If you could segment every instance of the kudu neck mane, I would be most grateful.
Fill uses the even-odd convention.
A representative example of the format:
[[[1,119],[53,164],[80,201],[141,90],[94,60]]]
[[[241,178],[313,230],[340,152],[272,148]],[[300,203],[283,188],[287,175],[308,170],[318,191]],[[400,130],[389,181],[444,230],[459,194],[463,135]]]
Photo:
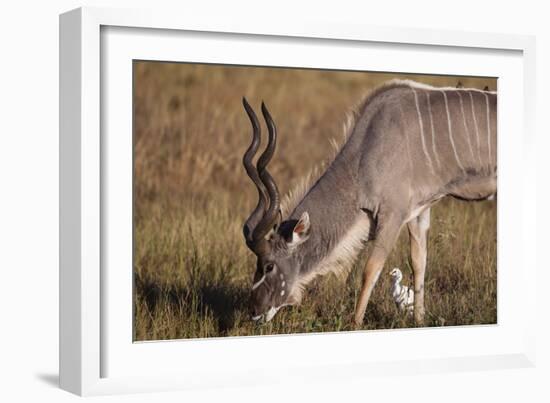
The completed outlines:
[[[405,80],[393,80],[373,90],[366,96],[348,113],[347,118],[343,125],[341,142],[333,141],[333,153],[328,159],[310,171],[284,198],[281,204],[283,217],[293,218],[300,205],[306,203],[310,192],[317,184],[320,180],[327,181],[326,177],[328,172],[334,165],[337,159],[342,157],[347,144],[356,128],[358,122],[366,110],[370,102],[380,93],[392,88],[410,86],[409,82]],[[336,187],[337,191],[342,188]],[[309,212],[311,215],[316,213]],[[349,155],[344,157],[351,157]]]
[[[339,145],[335,145],[335,151],[332,158],[315,169],[308,175],[284,198],[282,205],[283,216],[290,220],[298,220],[303,212],[308,212],[311,224],[310,238],[297,248],[295,258],[301,261],[299,279],[299,284],[302,288],[316,276],[333,272],[338,276],[346,274],[368,237],[369,229],[368,216],[360,210],[357,180],[358,155],[347,147],[356,128],[359,119],[364,112],[370,100],[383,89],[388,88],[385,86],[374,91],[361,102],[348,117],[343,130],[343,140]]]
[[[366,216],[360,209],[354,207],[357,203],[356,188],[353,184],[354,179],[348,175],[346,180],[341,178],[347,175],[340,166],[333,164],[328,169],[326,173],[317,181],[291,214],[289,219],[298,219],[303,212],[308,212],[311,225],[310,236],[295,252],[296,258],[301,261],[301,268],[300,275],[317,276],[331,271],[337,274],[342,274],[349,269],[361,246],[365,233],[368,237],[368,226],[359,231],[356,225],[361,215]]]

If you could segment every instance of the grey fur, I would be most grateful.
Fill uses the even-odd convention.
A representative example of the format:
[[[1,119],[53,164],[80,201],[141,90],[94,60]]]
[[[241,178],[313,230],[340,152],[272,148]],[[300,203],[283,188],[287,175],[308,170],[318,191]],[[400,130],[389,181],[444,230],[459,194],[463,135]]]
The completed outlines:
[[[252,305],[255,316],[273,308],[299,303],[302,288],[317,275],[341,269],[343,260],[348,266],[369,236],[373,238],[374,247],[365,270],[365,281],[356,313],[356,323],[361,322],[371,291],[401,228],[405,225],[418,236],[420,246],[416,249],[415,290],[421,294],[415,304],[415,317],[420,323],[423,319],[423,280],[425,265],[425,236],[429,223],[429,207],[445,196],[453,196],[465,200],[479,200],[488,198],[496,193],[497,162],[496,157],[496,129],[497,93],[464,88],[435,88],[408,81],[394,81],[376,90],[363,101],[357,111],[347,139],[325,171],[303,196],[270,239],[273,250],[258,266],[256,281],[265,274],[264,262],[273,262],[276,270],[285,277],[287,288],[284,299],[275,285],[270,283],[271,276],[265,276],[265,287],[258,287],[253,291]],[[288,249],[288,240],[296,223],[306,211],[309,215],[310,228],[307,239],[296,248]],[[411,226],[424,211],[427,223]]]

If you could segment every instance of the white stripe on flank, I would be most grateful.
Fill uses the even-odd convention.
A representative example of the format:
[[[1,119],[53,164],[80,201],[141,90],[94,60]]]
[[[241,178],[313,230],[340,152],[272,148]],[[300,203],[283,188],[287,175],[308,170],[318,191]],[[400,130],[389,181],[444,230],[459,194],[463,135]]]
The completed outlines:
[[[448,122],[448,126],[449,138],[451,145],[452,146],[455,158],[460,169],[465,172],[465,170],[458,156],[456,148],[454,142],[452,134],[451,120],[450,115],[448,104],[448,102],[446,94],[444,90],[440,91],[443,93]]]
[[[463,100],[461,94],[457,90],[457,93],[459,97],[464,126],[465,128],[467,141],[473,159],[475,159],[475,157],[470,138],[470,133],[467,124],[464,107]]]
[[[423,151],[427,160],[433,175],[435,175],[435,173],[433,165],[426,148],[425,140],[424,135],[424,128],[420,110],[418,101],[418,97],[417,93],[415,89],[411,88],[413,92],[415,100],[416,109],[419,123],[421,138]]]
[[[413,169],[412,156],[411,158],[409,139],[408,135],[407,130],[403,130],[403,133],[405,137],[405,140],[408,157],[410,170],[412,171]],[[401,116],[401,122],[404,122],[405,115],[402,106],[400,102],[398,103]]]
[[[252,290],[254,290],[265,281],[266,277],[266,275],[264,274],[261,279],[252,286]]]
[[[441,163],[439,159],[438,155],[436,151],[435,138],[435,133],[433,120],[433,116],[431,107],[430,96],[429,92],[426,92],[428,108],[429,113],[431,130],[432,136],[432,150],[436,161],[438,166],[441,167]]]
[[[491,134],[490,120],[490,116],[489,101],[488,96],[485,92],[484,94],[486,102],[487,122],[487,137],[488,151],[489,159],[488,164],[491,165],[492,158],[491,153],[491,138],[490,134]]]
[[[478,152],[478,156],[480,167],[482,166],[481,153],[480,143],[479,132],[477,121],[475,113],[474,103],[473,96],[472,92],[469,92],[471,104],[471,108],[474,124],[477,142]]]

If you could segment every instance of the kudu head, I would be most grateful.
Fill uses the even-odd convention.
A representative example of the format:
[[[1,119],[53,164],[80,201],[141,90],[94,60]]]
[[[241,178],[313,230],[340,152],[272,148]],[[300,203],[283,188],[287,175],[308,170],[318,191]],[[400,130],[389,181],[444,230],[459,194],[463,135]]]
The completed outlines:
[[[267,166],[273,156],[276,146],[277,132],[272,118],[263,101],[261,109],[268,129],[268,145],[260,156],[255,167],[252,160],[259,148],[261,141],[261,133],[259,121],[254,111],[244,97],[243,104],[252,125],[252,141],[243,158],[243,162],[245,169],[258,191],[258,203],[245,223],[243,229],[246,244],[257,257],[256,269],[253,282],[250,307],[253,321],[263,319],[268,322],[282,306],[295,304],[297,301],[294,295],[300,266],[300,262],[295,253],[298,247],[309,238],[310,222],[307,212],[303,213],[299,220],[289,220],[282,222],[279,191],[272,177],[268,171]]]

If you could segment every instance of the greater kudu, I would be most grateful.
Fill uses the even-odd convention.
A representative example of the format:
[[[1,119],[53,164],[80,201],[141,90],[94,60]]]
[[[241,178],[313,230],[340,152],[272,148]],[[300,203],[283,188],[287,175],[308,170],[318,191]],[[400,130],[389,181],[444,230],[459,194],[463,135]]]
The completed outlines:
[[[282,217],[278,188],[267,169],[276,147],[276,127],[267,109],[262,102],[262,112],[269,131],[268,145],[254,168],[252,160],[260,145],[260,126],[254,111],[244,98],[243,103],[253,127],[253,140],[243,159],[247,173],[257,187],[259,198],[258,204],[244,225],[244,233],[247,245],[257,256],[257,267],[252,288],[251,305],[253,319],[270,320],[281,306],[299,304],[303,287],[316,276],[348,268],[368,239],[373,241],[373,247],[365,265],[362,287],[356,307],[355,324],[362,323],[369,297],[402,227],[406,225],[409,231],[411,259],[414,273],[414,319],[420,325],[424,320],[424,282],[427,252],[427,234],[430,223],[430,207],[446,195],[465,200],[483,200],[496,194],[497,175],[496,128],[497,102],[496,92],[465,88],[437,88],[410,81],[393,81],[372,92],[360,105],[348,130],[347,138],[328,167],[315,182],[297,195]]]

